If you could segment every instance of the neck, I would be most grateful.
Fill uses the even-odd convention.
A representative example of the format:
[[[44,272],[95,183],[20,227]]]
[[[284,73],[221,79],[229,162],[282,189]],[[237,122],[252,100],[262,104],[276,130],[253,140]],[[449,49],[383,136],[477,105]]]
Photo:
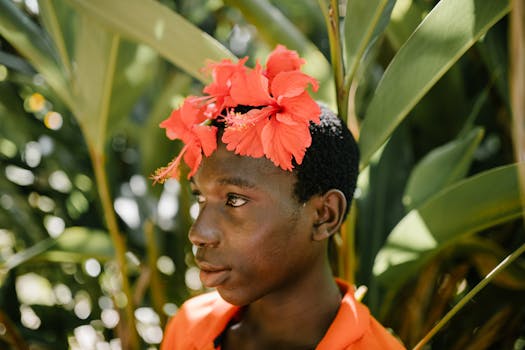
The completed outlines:
[[[249,305],[243,318],[242,326],[247,328],[249,332],[261,337],[263,342],[270,344],[285,344],[309,347],[313,348],[323,337],[335,317],[341,301],[341,294],[333,278],[330,268],[326,262],[318,271],[314,271],[303,279],[291,284],[290,288],[281,292],[277,295],[269,295]]]

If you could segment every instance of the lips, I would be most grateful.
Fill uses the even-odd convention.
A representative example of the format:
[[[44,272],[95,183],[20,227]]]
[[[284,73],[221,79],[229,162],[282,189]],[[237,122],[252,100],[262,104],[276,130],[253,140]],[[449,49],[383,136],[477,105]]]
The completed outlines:
[[[228,278],[230,270],[229,268],[222,266],[214,265],[204,261],[197,261],[197,265],[199,266],[200,270],[200,279],[204,286],[211,288],[219,286],[225,282]]]

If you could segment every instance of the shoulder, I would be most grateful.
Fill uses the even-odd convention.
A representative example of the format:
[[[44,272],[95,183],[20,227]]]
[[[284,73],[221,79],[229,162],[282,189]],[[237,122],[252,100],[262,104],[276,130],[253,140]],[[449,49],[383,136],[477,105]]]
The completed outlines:
[[[383,327],[370,313],[366,306],[355,300],[353,293],[353,288],[341,280],[337,280],[340,289],[344,294],[339,310],[333,322],[318,347],[317,350],[332,350],[336,349],[361,350],[400,350],[404,349],[400,342]]]
[[[349,347],[348,349],[357,350],[361,349],[374,350],[405,350],[405,348],[399,340],[398,340],[389,332],[376,320],[372,317],[370,317],[369,325],[367,329],[361,338],[356,342],[354,346]]]
[[[170,350],[199,348],[208,343],[212,344],[216,336],[221,333],[227,323],[238,308],[224,301],[217,292],[205,294],[192,298],[185,302],[174,316],[170,320],[165,330],[164,339],[162,345],[161,350]]]

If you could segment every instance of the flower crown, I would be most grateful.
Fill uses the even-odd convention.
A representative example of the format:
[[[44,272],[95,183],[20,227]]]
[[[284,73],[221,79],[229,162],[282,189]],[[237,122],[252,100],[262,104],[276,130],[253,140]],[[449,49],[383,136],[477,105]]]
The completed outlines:
[[[217,127],[210,124],[214,119],[225,124],[221,140],[229,151],[233,151],[237,154],[257,158],[265,156],[277,166],[285,170],[293,170],[292,158],[300,165],[311,142],[309,127],[310,121],[319,124],[320,108],[305,89],[310,85],[315,92],[319,87],[316,80],[300,71],[300,67],[305,61],[294,52],[279,44],[268,58],[264,70],[259,63],[252,69],[245,66],[247,56],[236,63],[226,60],[208,64],[205,70],[211,73],[213,81],[203,89],[205,96],[200,97],[192,96],[187,97],[180,108],[174,110],[168,118],[161,123],[160,127],[165,128],[167,137],[172,140],[179,139],[185,144],[180,153],[165,167],[157,169],[152,177],[155,182],[162,182],[171,177],[179,178],[180,173],[179,169],[182,158],[189,168],[188,179],[195,174],[202,160],[202,155],[209,157],[217,148]],[[245,113],[238,112],[241,108],[235,107],[249,107],[249,111]]]

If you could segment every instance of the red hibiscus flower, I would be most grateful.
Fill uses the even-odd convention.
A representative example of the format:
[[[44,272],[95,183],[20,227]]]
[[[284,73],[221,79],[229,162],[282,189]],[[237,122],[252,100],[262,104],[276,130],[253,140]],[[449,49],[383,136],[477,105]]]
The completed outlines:
[[[264,73],[267,78],[271,81],[278,73],[288,71],[299,70],[301,66],[305,63],[305,60],[299,57],[296,51],[289,50],[282,45],[278,45],[272,52],[268,57],[266,64],[266,69]]]
[[[179,177],[179,169],[182,159],[190,168],[188,179],[196,172],[204,156],[210,156],[217,147],[217,127],[206,125],[225,111],[224,119],[226,123],[222,139],[228,150],[244,156],[259,157],[265,156],[278,166],[285,170],[292,170],[294,162],[301,165],[307,148],[312,144],[309,129],[310,122],[319,123],[320,108],[306,91],[310,84],[315,92],[319,87],[316,80],[300,71],[300,67],[306,62],[295,52],[280,45],[269,55],[265,69],[258,62],[253,70],[245,67],[246,57],[235,63],[229,60],[208,64],[205,69],[212,75],[212,82],[204,87],[203,91],[206,96],[200,97],[193,96],[186,99],[181,107],[173,111],[169,117],[159,125],[166,130],[167,138],[182,140],[185,145],[179,155],[172,160],[168,166],[157,170],[153,178],[155,182],[161,182],[170,177]],[[246,113],[235,113],[235,107],[248,106],[253,107]]]
[[[154,181],[162,183],[169,177],[179,178],[179,168],[181,159],[183,159],[190,169],[188,176],[189,179],[197,170],[202,159],[202,153],[207,156],[211,155],[217,147],[216,139],[217,127],[200,124],[207,119],[204,114],[204,108],[198,107],[195,97],[188,97],[184,102],[182,106],[172,112],[169,118],[160,123],[160,127],[165,128],[167,137],[172,140],[176,139],[180,139],[186,144],[178,156],[172,160],[168,166],[158,169],[153,177]]]
[[[248,58],[246,57],[233,64],[230,60],[226,59],[218,63],[211,63],[206,66],[205,71],[211,71],[213,81],[205,87],[202,91],[210,96],[201,98],[200,100],[208,104],[209,108],[207,112],[210,119],[215,119],[220,114],[222,110],[229,107],[233,107],[236,105],[230,96],[230,89],[232,85],[231,80],[235,75],[244,73],[246,68],[244,65]]]
[[[253,156],[263,153],[277,165],[286,170],[292,170],[292,157],[299,164],[301,163],[306,149],[311,144],[311,136],[309,132],[309,122],[319,123],[320,108],[305,90],[310,83],[316,92],[318,86],[317,81],[309,76],[297,70],[283,71],[276,74],[271,83],[270,89],[268,89],[268,78],[261,73],[261,68],[258,64],[254,69],[244,74],[235,76],[230,90],[231,98],[239,104],[257,107],[265,106],[259,109],[252,109],[247,114],[230,113],[227,117],[228,126],[225,131],[222,140],[226,143],[229,150],[234,150],[237,154]],[[256,142],[253,129],[261,130],[261,142]],[[257,126],[250,131],[246,132],[250,126]]]

